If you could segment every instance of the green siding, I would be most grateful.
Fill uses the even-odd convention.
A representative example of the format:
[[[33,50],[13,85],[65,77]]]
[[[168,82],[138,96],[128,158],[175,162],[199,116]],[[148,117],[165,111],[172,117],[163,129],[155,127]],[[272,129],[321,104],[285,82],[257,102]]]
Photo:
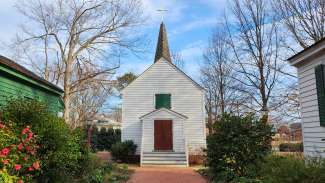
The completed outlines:
[[[319,111],[320,126],[325,126],[325,82],[324,73],[324,65],[319,65],[315,67],[316,86],[317,92],[318,105]]]
[[[49,109],[55,113],[60,112],[58,111],[63,111],[63,107],[61,97],[58,93],[54,93],[53,91],[49,90],[47,90],[43,87],[41,87],[32,83],[27,82],[17,77],[11,75],[7,73],[3,72],[0,71],[0,106],[4,106],[7,102],[9,99],[14,98],[22,97],[27,98],[36,99],[45,103],[48,105]]]
[[[155,95],[156,103],[156,109],[162,108],[163,107],[169,109],[171,108],[171,94],[157,94]]]

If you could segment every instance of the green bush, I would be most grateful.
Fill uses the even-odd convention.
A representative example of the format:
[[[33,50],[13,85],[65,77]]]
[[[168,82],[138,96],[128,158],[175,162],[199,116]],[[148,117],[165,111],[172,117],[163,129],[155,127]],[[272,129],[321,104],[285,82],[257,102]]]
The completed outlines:
[[[91,147],[95,152],[97,151],[101,151],[105,150],[110,151],[113,144],[118,143],[116,142],[121,142],[121,131],[120,129],[116,129],[110,128],[106,130],[107,129],[103,128],[99,131],[98,131],[97,127],[93,127],[91,137]]]
[[[81,129],[71,130],[62,118],[59,118],[51,113],[44,104],[34,100],[22,99],[8,101],[8,105],[2,108],[2,116],[5,121],[9,121],[14,124],[19,131],[25,126],[27,125],[31,126],[35,134],[39,137],[38,143],[40,146],[38,152],[42,165],[42,172],[37,178],[38,182],[46,183],[49,182],[53,183],[58,182],[68,182],[74,178],[79,176],[82,168],[82,163],[87,162],[87,157],[88,151],[85,145],[85,137]]]
[[[105,164],[100,160],[102,159],[98,158],[95,154],[89,154],[89,161],[83,162],[85,163],[82,168],[82,174],[80,175],[81,179],[76,182],[80,183],[102,183],[104,178],[105,170]]]
[[[106,150],[108,151],[111,150],[111,146],[116,143],[121,141],[121,133],[119,129],[114,130],[114,129],[111,128],[106,130],[107,129],[103,128],[96,134],[97,136],[96,141],[94,141],[94,145],[96,148],[96,149],[101,151]]]
[[[255,119],[251,116],[242,117],[226,114],[218,121],[213,126],[214,133],[208,136],[207,141],[207,163],[211,172],[212,178],[213,180],[217,180],[221,182],[229,182],[239,177],[244,177],[255,176],[253,175],[249,175],[252,171],[249,170],[256,165],[258,161],[264,158],[271,150],[271,143],[272,137],[271,126],[270,126]]]
[[[112,145],[111,152],[113,156],[116,160],[119,160],[123,162],[127,162],[129,157],[135,155],[136,149],[137,149],[137,145],[134,144],[132,140],[126,140],[128,141],[121,142],[115,143],[117,144]]]
[[[123,181],[123,182],[127,180],[129,176],[128,173],[128,167],[123,165],[121,166],[114,164],[108,164],[103,161],[94,154],[90,154],[89,162],[83,166],[83,174],[80,176],[81,178],[75,182],[80,183],[106,183],[111,183]]]
[[[260,166],[260,173],[262,182],[269,183],[294,183],[298,182],[307,183],[318,183],[325,182],[325,164],[324,160],[314,159],[308,159],[306,160],[292,156],[288,156],[284,157],[280,156],[269,156]]]
[[[279,150],[282,152],[303,152],[303,143],[283,143],[279,145]]]

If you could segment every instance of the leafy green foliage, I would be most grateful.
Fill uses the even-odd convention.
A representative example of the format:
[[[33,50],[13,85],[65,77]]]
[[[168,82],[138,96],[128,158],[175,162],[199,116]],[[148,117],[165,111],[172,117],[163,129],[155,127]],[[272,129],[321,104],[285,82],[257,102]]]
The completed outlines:
[[[88,151],[85,145],[85,137],[80,129],[71,130],[61,117],[59,118],[50,113],[45,105],[34,100],[20,99],[8,102],[8,105],[2,109],[3,119],[8,122],[10,121],[19,131],[26,125],[32,126],[33,132],[39,136],[37,143],[41,145],[37,153],[40,158],[42,165],[42,173],[36,178],[40,182],[45,183],[49,182],[53,183],[58,182],[68,182],[75,177],[79,176],[82,163],[87,160]]]
[[[113,156],[116,160],[119,160],[123,162],[127,162],[129,157],[135,155],[136,149],[137,149],[137,145],[131,140],[126,140],[128,141],[121,142],[115,143],[117,144],[112,145],[111,152]]]
[[[129,85],[132,81],[136,79],[137,77],[134,73],[130,72],[129,72],[127,73],[126,73],[123,75],[117,78],[118,84],[117,89],[120,90],[124,89],[127,85]]]
[[[121,131],[120,129],[116,129],[110,128],[106,130],[107,129],[103,128],[99,131],[98,130],[96,127],[93,127],[91,135],[92,135],[91,140],[91,146],[94,151],[100,151],[107,150],[107,151],[111,150],[112,145],[118,142],[121,142]]]
[[[283,143],[279,145],[279,150],[282,152],[303,152],[303,143]]]
[[[83,170],[83,174],[81,175],[81,179],[80,179],[75,182],[80,183],[101,183],[105,182],[112,183],[116,182],[125,181],[127,180],[129,175],[128,174],[127,166],[121,165],[123,166],[120,166],[116,164],[108,164],[104,162],[100,159],[94,154],[90,154],[88,163],[84,165]]]
[[[129,178],[129,173],[128,166],[124,164],[111,164],[111,171],[104,176],[104,183],[119,183],[126,182]]]
[[[263,161],[259,167],[262,182],[269,183],[294,183],[298,182],[309,183],[316,183],[325,182],[325,161],[318,159],[310,159],[304,160],[303,158],[299,158],[292,156],[283,157],[281,156],[269,156]]]
[[[214,180],[217,180],[221,182],[228,182],[233,180],[238,177],[242,177],[249,176],[250,168],[255,166],[259,160],[263,159],[271,150],[271,143],[272,137],[271,126],[270,126],[255,119],[251,116],[242,117],[226,114],[218,121],[213,126],[214,133],[208,136],[207,141],[207,162]]]

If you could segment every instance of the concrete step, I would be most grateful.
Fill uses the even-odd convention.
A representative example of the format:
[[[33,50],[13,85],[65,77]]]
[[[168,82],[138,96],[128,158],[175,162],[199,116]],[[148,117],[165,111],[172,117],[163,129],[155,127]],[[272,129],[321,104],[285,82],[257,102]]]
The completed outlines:
[[[182,161],[186,161],[186,157],[185,156],[183,157],[143,157],[143,160],[147,160],[160,161],[169,160]]]
[[[166,151],[154,151],[152,152],[142,152],[145,154],[185,154],[185,152],[180,152]]]
[[[187,165],[186,161],[142,161],[142,164],[145,165]]]
[[[158,152],[149,152],[147,153],[143,153],[143,156],[146,157],[184,157],[186,156],[185,153],[178,153],[172,152],[168,153],[164,152],[166,153]]]
[[[143,152],[142,159],[142,166],[154,166],[158,165],[183,166],[187,166],[186,156],[185,152]]]

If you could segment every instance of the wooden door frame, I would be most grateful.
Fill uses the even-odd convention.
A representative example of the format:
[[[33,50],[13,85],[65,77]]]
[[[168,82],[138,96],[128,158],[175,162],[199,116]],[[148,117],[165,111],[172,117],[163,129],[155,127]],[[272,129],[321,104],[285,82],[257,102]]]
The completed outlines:
[[[174,121],[171,119],[164,119],[158,118],[160,119],[154,119],[153,122],[153,128],[154,126],[153,131],[154,131],[153,134],[153,151],[157,151],[162,152],[164,151],[169,152],[173,152],[174,150],[174,132],[173,134],[174,124],[173,126]],[[171,143],[170,141],[171,145],[171,149],[166,150],[162,150],[156,149],[156,142],[155,137],[156,139],[155,130],[155,125],[156,121],[170,121],[171,125]]]

